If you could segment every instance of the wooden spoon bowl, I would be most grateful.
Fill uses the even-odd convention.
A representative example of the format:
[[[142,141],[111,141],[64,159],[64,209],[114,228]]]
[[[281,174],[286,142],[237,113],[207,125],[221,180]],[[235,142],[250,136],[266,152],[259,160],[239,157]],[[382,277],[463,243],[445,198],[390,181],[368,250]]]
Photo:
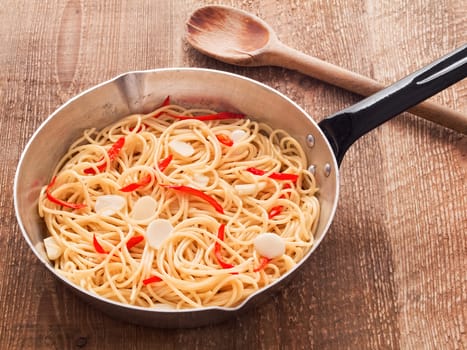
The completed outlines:
[[[231,64],[245,66],[261,66],[265,64],[260,58],[261,53],[267,52],[271,42],[277,42],[277,38],[273,30],[269,27],[267,23],[258,18],[253,16],[246,12],[223,6],[206,6],[194,12],[187,23],[187,39],[189,43],[203,53],[224,62]]]

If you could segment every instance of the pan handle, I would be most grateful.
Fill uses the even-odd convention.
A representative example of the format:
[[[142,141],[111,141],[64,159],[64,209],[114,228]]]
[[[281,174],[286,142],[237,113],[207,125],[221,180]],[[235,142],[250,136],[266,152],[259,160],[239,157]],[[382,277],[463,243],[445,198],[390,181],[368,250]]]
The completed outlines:
[[[368,132],[406,110],[448,87],[467,76],[467,44],[447,55],[384,89],[345,109],[330,116],[319,123],[320,127],[330,143],[336,157],[337,163],[340,165],[346,151],[355,141]]]

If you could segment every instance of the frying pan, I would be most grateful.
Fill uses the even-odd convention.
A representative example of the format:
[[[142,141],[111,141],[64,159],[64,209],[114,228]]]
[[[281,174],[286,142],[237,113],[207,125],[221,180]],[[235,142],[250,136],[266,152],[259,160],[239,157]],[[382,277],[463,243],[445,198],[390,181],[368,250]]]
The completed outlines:
[[[339,166],[347,149],[362,135],[405,110],[467,76],[467,49],[466,45],[376,94],[322,121],[318,124],[299,106],[287,97],[266,85],[242,76],[216,70],[193,68],[179,68],[129,72],[89,89],[68,101],[46,119],[30,139],[21,156],[15,176],[14,187],[14,202],[18,223],[26,241],[41,263],[57,278],[93,306],[114,317],[134,323],[155,327],[194,327],[221,321],[268,300],[269,295],[288,282],[319,245],[332,222],[337,205],[339,188]],[[45,226],[36,211],[40,188],[49,182],[54,168],[71,143],[82,134],[83,130],[93,127],[99,129],[131,113],[144,113],[156,108],[168,94],[175,102],[186,106],[201,107],[240,112],[267,123],[273,127],[285,129],[298,140],[306,151],[310,171],[314,172],[320,189],[319,196],[321,211],[313,247],[295,267],[269,286],[258,291],[234,308],[212,307],[178,310],[153,309],[121,304],[97,296],[78,287],[56,273],[44,252],[42,241],[47,234]]]

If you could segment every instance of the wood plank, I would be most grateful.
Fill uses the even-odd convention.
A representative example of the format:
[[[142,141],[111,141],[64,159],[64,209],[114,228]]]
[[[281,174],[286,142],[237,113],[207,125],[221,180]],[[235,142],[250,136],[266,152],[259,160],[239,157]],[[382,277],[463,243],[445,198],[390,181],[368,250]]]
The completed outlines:
[[[201,328],[164,330],[138,326],[111,318],[86,304],[55,279],[42,267],[25,242],[15,219],[12,190],[16,165],[27,140],[49,114],[68,99],[87,88],[127,71],[163,67],[186,66],[206,67],[238,73],[261,81],[288,95],[318,120],[357,101],[359,97],[300,74],[276,67],[242,68],[218,62],[195,51],[184,41],[184,23],[190,13],[202,4],[220,3],[212,0],[128,1],[97,2],[84,0],[50,1],[5,0],[0,12],[0,63],[3,68],[0,74],[0,143],[4,151],[1,156],[0,195],[0,304],[4,315],[0,321],[0,349],[98,348],[103,349],[160,347],[164,349],[310,349],[459,349],[467,347],[465,332],[467,199],[466,195],[467,140],[464,136],[405,113],[362,138],[348,151],[341,168],[341,196],[335,220],[325,240],[292,282],[264,304],[223,323]],[[389,84],[466,42],[467,34],[467,9],[463,0],[417,1],[325,0],[307,1],[231,0],[219,2],[254,12],[269,22],[283,42],[305,52]],[[467,114],[467,84],[466,79],[431,99]]]

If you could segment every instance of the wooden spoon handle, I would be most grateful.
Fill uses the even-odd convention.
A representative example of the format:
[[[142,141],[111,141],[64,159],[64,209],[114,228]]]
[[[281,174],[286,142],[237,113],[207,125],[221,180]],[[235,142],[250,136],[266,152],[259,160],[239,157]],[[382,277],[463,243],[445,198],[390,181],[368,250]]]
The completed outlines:
[[[386,87],[383,84],[374,80],[308,55],[287,46],[279,42],[263,59],[268,61],[268,64],[287,68],[295,70],[325,82],[364,96],[369,96]],[[457,131],[467,135],[467,116],[450,108],[429,101],[425,101],[408,110],[409,112],[438,124]]]

